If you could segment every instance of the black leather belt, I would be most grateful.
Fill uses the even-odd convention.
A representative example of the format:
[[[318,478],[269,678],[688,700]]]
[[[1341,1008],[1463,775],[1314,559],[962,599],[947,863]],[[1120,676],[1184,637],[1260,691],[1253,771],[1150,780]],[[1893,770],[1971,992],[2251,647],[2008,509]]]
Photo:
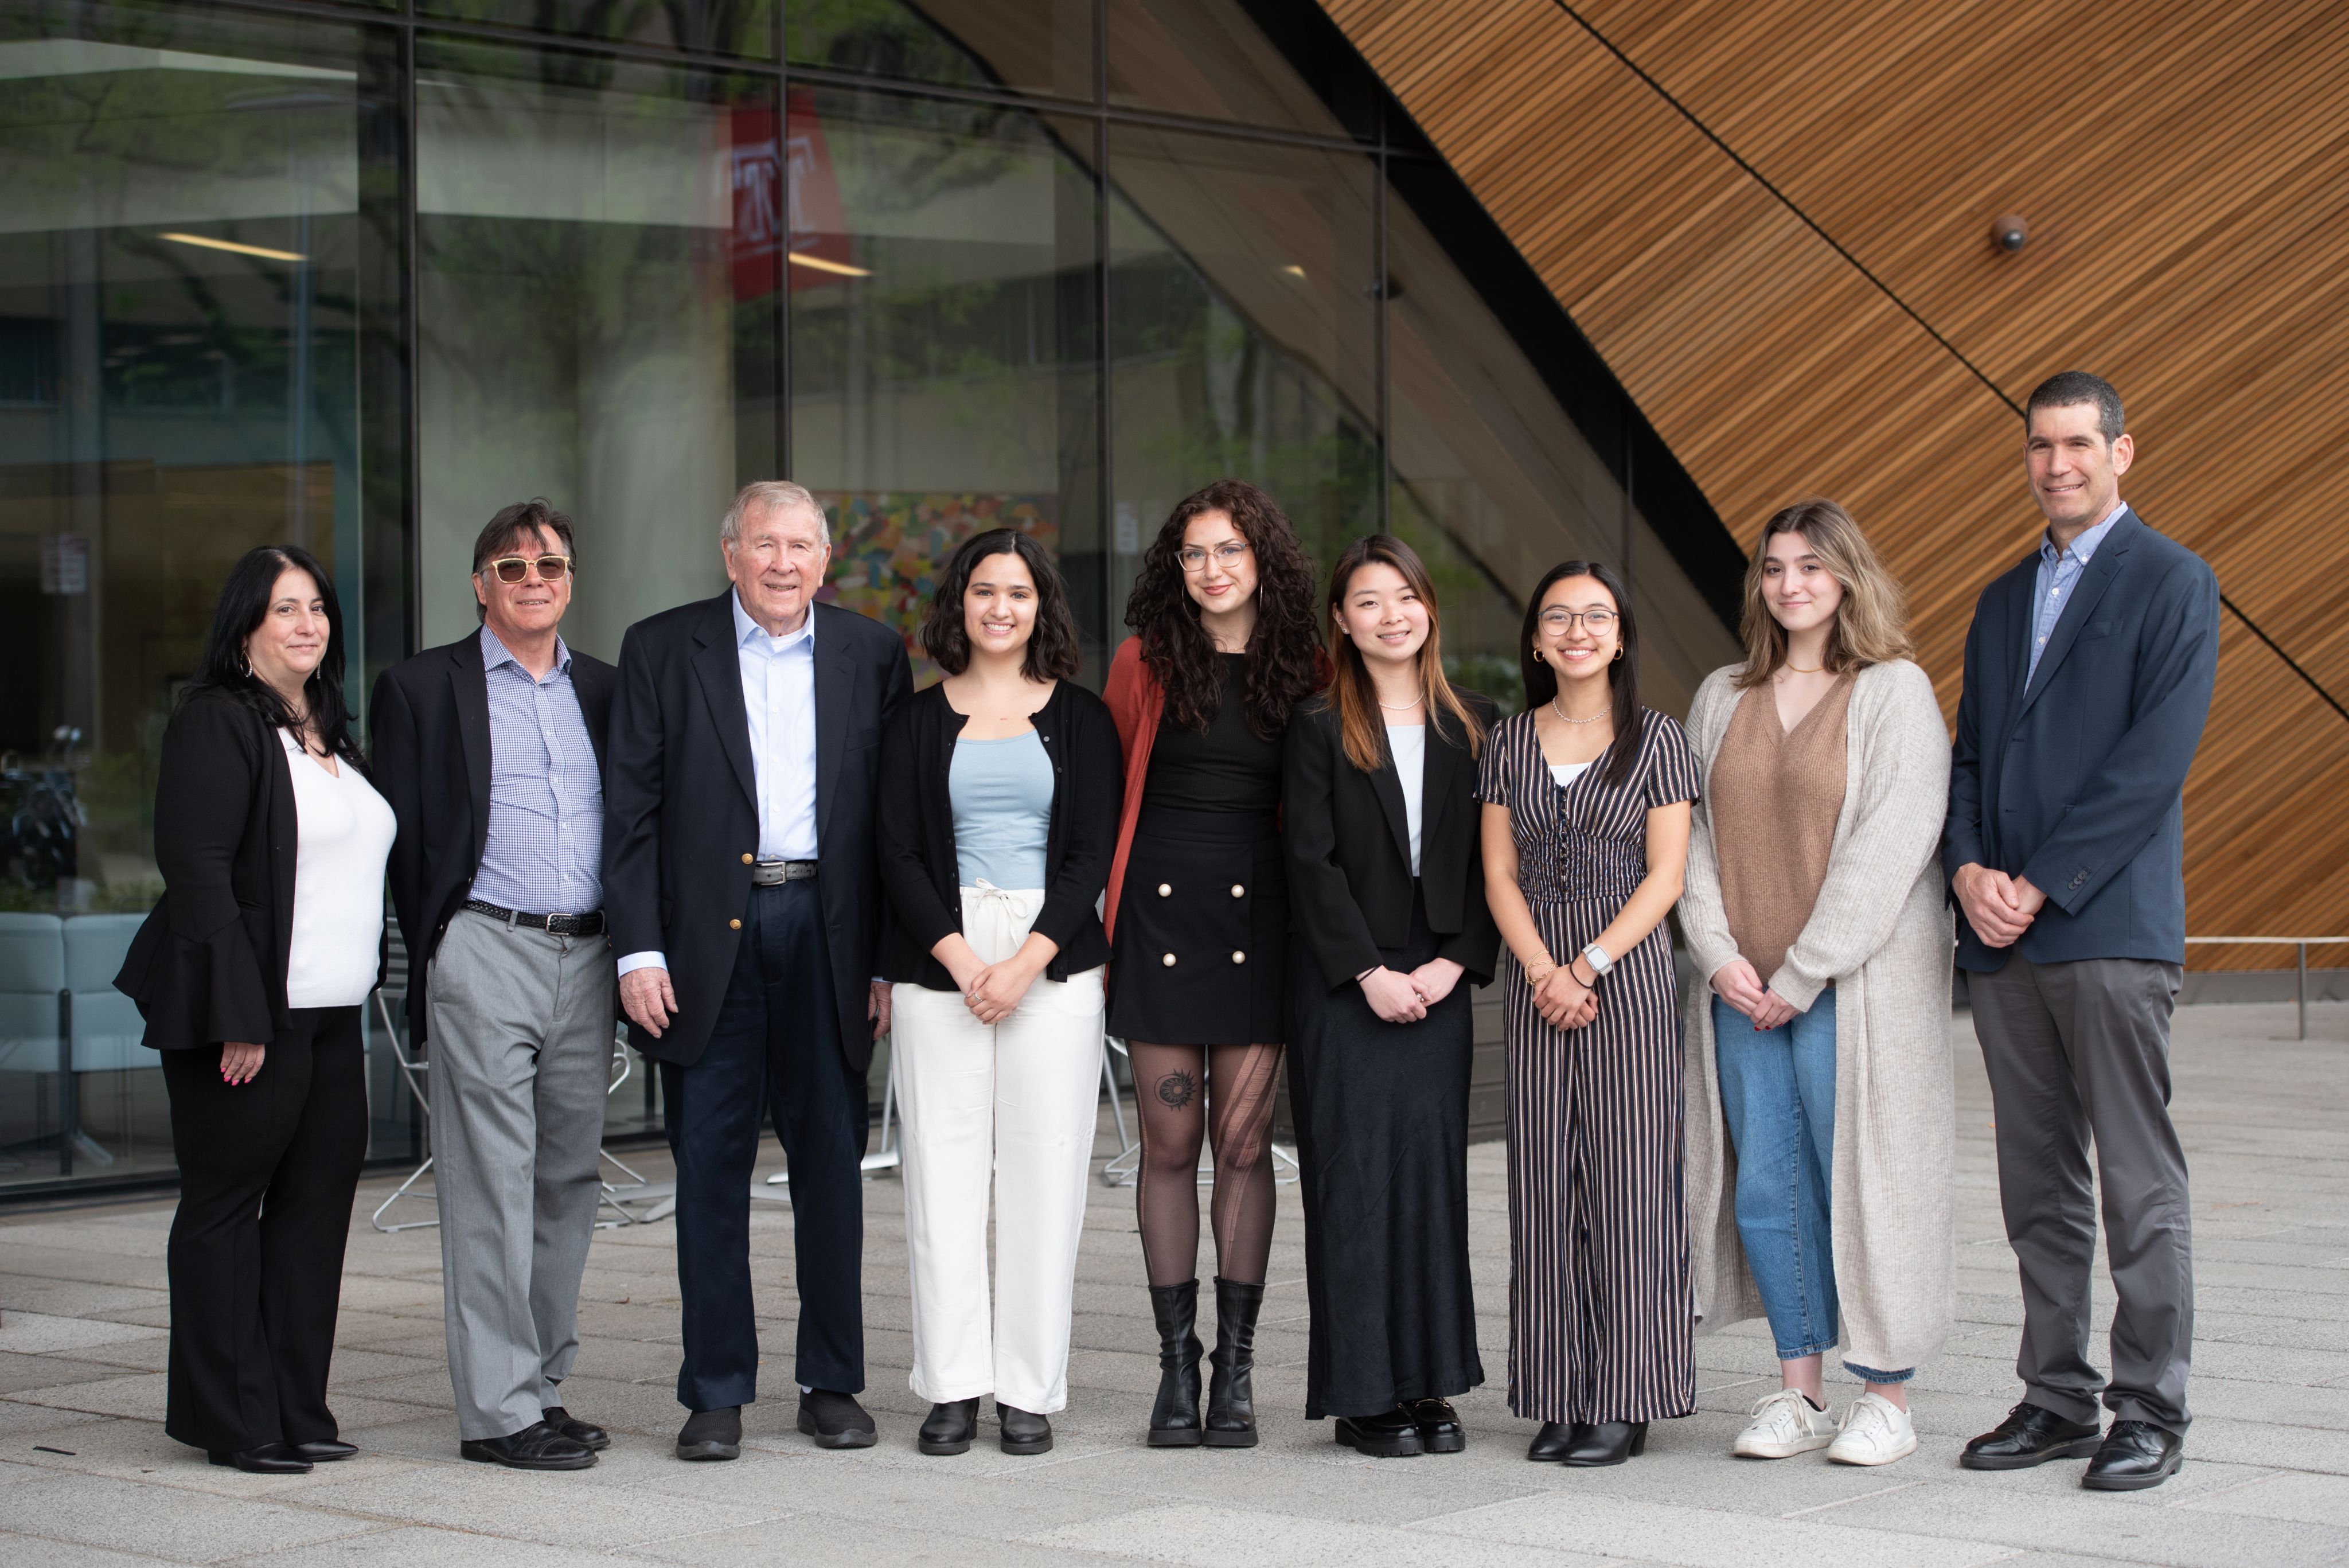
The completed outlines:
[[[517,912],[484,901],[469,899],[463,906],[466,909],[482,914],[511,925],[547,930],[551,934],[567,936],[593,936],[602,934],[605,929],[605,917],[602,911],[576,914],[550,914]]]
[[[752,881],[754,886],[763,887],[777,886],[787,882],[814,878],[818,872],[818,862],[813,860],[792,860],[788,861],[755,861],[752,867]]]

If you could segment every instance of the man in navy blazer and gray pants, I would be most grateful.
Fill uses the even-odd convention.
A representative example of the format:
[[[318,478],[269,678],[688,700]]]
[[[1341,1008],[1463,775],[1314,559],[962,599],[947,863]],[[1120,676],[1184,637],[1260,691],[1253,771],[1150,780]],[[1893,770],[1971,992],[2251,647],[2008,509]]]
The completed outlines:
[[[1983,591],[1969,634],[1942,857],[1963,919],[1958,945],[1993,1097],[2002,1210],[2019,1268],[2026,1314],[2017,1366],[2026,1399],[1961,1456],[1967,1469],[2001,1469],[2093,1454],[2083,1485],[2100,1490],[2157,1486],[2178,1469],[2189,1415],[2184,1402],[2193,1322],[2188,1172],[2169,1113],[2168,1023],[2184,967],[2182,787],[2209,711],[2218,659],[2219,586],[2201,558],[2146,525],[2117,495],[2134,452],[2116,390],[2094,375],[2067,371],[2035,389],[2025,409],[2028,478],[2048,526],[2040,547]],[[2088,1362],[2089,1299],[2096,1223],[2088,1152],[2092,1137],[2102,1184],[2109,1264],[2117,1297],[2108,1385]],[[2098,1428],[2098,1394],[2116,1418],[2108,1434]]]

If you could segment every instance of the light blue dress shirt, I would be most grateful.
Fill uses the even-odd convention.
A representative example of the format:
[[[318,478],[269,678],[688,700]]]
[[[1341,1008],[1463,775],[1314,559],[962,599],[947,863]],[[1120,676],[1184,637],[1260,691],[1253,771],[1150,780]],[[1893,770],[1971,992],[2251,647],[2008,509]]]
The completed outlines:
[[[812,860],[818,858],[816,812],[817,736],[812,635],[816,620],[812,604],[799,630],[781,638],[771,637],[744,609],[737,591],[730,596],[754,776],[759,828],[758,857],[761,859]],[[664,952],[649,950],[621,956],[616,970],[623,976],[640,967],[667,968]]]
[[[2035,610],[2026,685],[2032,678],[2073,591],[2098,547],[2125,512],[2127,504],[2121,501],[2103,520],[2079,535],[2066,550],[2058,551],[2050,538],[2043,537],[2035,579]]]
[[[543,679],[533,676],[485,625],[478,635],[485,669],[492,751],[491,800],[483,848],[470,896],[501,907],[529,913],[590,913],[603,908],[600,874],[604,805],[597,760],[572,679],[572,655],[558,636],[554,664]]]

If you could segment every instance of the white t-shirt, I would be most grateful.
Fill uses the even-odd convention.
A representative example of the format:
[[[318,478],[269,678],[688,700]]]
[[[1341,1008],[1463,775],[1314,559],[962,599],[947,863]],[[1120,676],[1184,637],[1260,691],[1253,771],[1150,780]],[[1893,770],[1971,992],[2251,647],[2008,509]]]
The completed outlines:
[[[297,815],[297,857],[292,932],[288,945],[287,1006],[295,1009],[363,1005],[376,981],[384,924],[384,873],[397,829],[394,812],[354,766],[339,758],[333,775],[286,731],[278,730],[292,780]]]
[[[1551,763],[1549,767],[1557,784],[1563,786],[1570,784],[1593,764],[1589,763]]]
[[[1403,795],[1406,812],[1412,875],[1415,877],[1420,874],[1423,803],[1423,787],[1425,748],[1425,725],[1388,725],[1385,732]]]

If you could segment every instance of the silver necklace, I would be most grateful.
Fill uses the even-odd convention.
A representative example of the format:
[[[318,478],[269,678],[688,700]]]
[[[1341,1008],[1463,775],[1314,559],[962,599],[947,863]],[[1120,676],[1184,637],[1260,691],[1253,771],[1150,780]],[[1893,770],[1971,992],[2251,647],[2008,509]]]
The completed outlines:
[[[1380,701],[1377,705],[1386,711],[1408,711],[1420,705],[1422,699],[1416,697],[1410,701],[1402,704],[1390,704]]]
[[[1596,722],[1609,716],[1606,711],[1584,719],[1578,719],[1567,715],[1558,706],[1557,699],[1554,695],[1549,704],[1557,717],[1563,722],[1575,725],[1585,725]]]

